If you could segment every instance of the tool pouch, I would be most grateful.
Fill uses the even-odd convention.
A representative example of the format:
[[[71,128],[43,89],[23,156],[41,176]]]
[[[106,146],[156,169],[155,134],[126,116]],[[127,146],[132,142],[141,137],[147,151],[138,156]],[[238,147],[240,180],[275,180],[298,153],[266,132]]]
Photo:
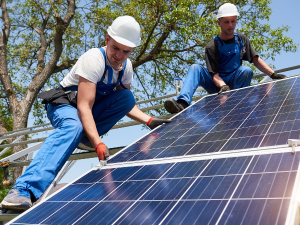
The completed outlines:
[[[65,104],[72,105],[73,107],[77,107],[77,91],[73,90],[64,90],[66,89],[60,86],[56,89],[52,89],[42,92],[37,96],[42,99],[43,99],[42,103],[45,104],[51,103],[58,104],[58,105]]]
[[[9,177],[9,173],[8,168],[10,161],[6,161],[4,162],[0,162],[0,169],[2,166],[4,174],[3,179],[1,183],[2,186],[10,186],[14,184],[14,180],[13,179]]]

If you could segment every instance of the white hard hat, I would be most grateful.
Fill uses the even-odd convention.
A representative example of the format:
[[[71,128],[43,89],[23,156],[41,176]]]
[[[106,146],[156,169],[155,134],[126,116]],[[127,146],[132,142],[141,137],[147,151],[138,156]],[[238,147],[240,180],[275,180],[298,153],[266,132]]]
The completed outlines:
[[[220,7],[218,11],[217,18],[218,19],[224,17],[235,16],[239,16],[239,13],[235,5],[234,5],[230,3],[226,3],[221,6]]]
[[[139,45],[140,43],[140,27],[136,20],[133,17],[129,16],[120,16],[114,20],[112,24],[107,30],[108,34],[116,41],[119,43],[129,47],[135,47]]]

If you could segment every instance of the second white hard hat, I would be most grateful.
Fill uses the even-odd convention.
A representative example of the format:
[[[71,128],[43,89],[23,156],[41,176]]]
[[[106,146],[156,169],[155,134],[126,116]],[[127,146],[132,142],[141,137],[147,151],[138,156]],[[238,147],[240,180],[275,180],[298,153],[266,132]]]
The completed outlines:
[[[218,11],[217,18],[218,19],[224,17],[235,16],[239,16],[239,13],[235,5],[234,5],[230,3],[226,3],[221,6],[220,7]]]
[[[129,16],[120,16],[114,20],[112,24],[107,30],[108,34],[116,41],[119,43],[129,47],[135,47],[139,45],[140,43],[140,27],[136,20],[133,17]]]

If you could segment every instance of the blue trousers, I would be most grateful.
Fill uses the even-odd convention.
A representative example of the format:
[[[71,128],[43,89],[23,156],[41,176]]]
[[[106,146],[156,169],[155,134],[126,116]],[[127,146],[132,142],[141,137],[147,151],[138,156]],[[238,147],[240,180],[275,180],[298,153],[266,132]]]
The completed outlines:
[[[29,166],[23,175],[18,178],[14,187],[13,188],[17,189],[21,195],[32,198],[34,202],[41,196],[51,183],[67,160],[78,145],[81,140],[84,142],[88,141],[77,113],[77,109],[69,105],[61,105],[49,104],[47,108],[47,115],[52,124],[55,129],[47,138]],[[135,100],[133,95],[130,90],[126,89],[116,91],[107,96],[104,96],[94,104],[92,111],[98,132],[100,136],[106,133],[124,116],[131,111],[135,104]]]
[[[182,99],[186,101],[190,105],[192,101],[192,98],[195,92],[199,85],[203,87],[209,94],[219,92],[220,88],[215,85],[211,76],[207,69],[202,66],[197,64],[193,64],[189,69],[187,74],[181,91],[177,99]],[[224,81],[228,86],[229,84],[230,89],[235,89],[243,87],[246,87],[250,85],[253,74],[253,72],[250,67],[246,66],[240,66],[237,70],[230,74],[223,77],[221,73],[220,76]]]

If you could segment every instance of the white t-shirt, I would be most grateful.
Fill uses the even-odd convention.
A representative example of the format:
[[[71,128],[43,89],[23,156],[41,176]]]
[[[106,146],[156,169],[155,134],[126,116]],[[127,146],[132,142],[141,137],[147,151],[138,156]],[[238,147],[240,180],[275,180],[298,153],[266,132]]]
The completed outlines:
[[[94,83],[96,83],[100,81],[103,75],[105,68],[105,61],[102,53],[99,48],[93,48],[82,54],[71,70],[67,75],[60,83],[64,87],[74,86],[78,86],[79,80],[79,76],[80,76]],[[133,80],[133,72],[131,60],[127,59],[127,63],[121,82],[124,84],[130,84]],[[120,70],[116,71],[113,68],[113,78],[111,83],[116,83],[118,79],[119,75],[119,71],[123,69],[124,63]],[[107,83],[108,75],[106,70],[105,76],[104,83]],[[110,65],[108,60],[106,59],[107,65]],[[103,49],[106,50],[105,46]]]

